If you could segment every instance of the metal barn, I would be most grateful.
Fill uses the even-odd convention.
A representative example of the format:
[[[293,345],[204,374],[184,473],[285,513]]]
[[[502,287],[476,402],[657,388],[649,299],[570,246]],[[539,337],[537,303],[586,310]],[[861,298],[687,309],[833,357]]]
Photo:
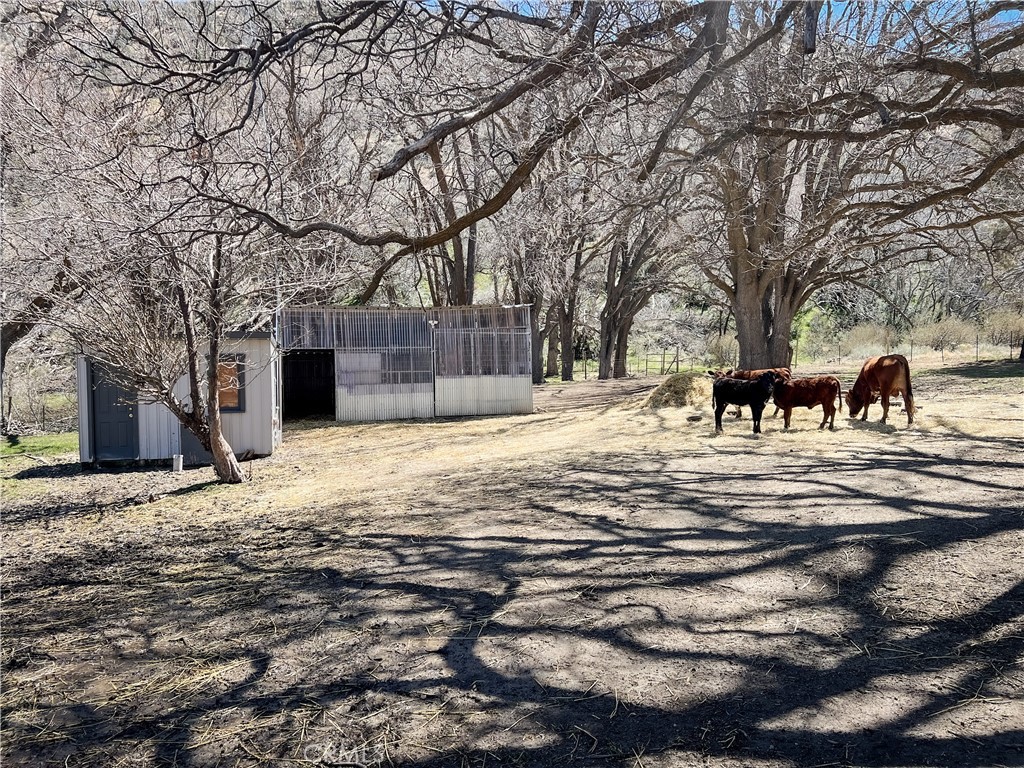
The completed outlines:
[[[303,307],[285,309],[281,318],[283,357],[283,406],[285,419],[314,415],[332,415],[337,421],[366,421],[453,416],[528,413],[533,411],[530,318],[527,306],[474,306],[415,309]]]
[[[136,393],[125,389],[107,374],[102,364],[82,354],[77,361],[80,461],[86,465],[116,462],[169,460],[177,454],[183,455],[185,465],[210,463],[210,456],[162,403],[140,401]],[[220,365],[225,375],[225,386],[221,389],[223,426],[226,438],[237,455],[269,456],[281,443],[280,378],[280,357],[269,333],[231,333],[224,339]],[[187,399],[189,383],[183,378],[175,385],[175,393]]]

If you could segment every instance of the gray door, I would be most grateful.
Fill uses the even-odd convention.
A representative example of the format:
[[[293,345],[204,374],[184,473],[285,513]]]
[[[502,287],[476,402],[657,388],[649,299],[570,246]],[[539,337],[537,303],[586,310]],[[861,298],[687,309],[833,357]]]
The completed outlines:
[[[107,371],[101,365],[92,364],[93,436],[94,458],[99,461],[137,459],[139,442],[137,413],[138,408],[136,395],[112,380]]]

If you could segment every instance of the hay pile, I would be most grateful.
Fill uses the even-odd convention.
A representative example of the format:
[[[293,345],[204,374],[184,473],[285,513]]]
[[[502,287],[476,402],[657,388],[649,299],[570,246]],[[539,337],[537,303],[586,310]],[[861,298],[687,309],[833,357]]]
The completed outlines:
[[[647,408],[694,406],[702,404],[710,400],[712,388],[710,378],[702,371],[681,373],[671,376],[653,391],[644,402],[642,407]]]

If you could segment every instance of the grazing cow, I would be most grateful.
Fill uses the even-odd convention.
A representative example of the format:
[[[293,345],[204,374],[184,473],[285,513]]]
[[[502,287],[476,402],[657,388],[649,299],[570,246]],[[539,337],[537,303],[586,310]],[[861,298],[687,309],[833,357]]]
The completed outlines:
[[[725,377],[746,380],[754,380],[766,372],[771,372],[776,374],[783,379],[789,379],[791,376],[791,369],[787,367],[780,367],[778,368],[745,370],[739,369],[730,369],[726,371],[717,370],[713,371],[707,371],[708,375],[713,379]],[[737,407],[735,414],[735,418],[739,419],[741,416],[741,408]],[[779,409],[777,407],[773,415],[774,416],[778,414]]]
[[[770,371],[766,371],[753,381],[724,377],[716,378],[713,384],[712,404],[715,409],[716,432],[722,432],[721,416],[729,404],[750,406],[753,420],[753,434],[761,433],[760,425],[761,417],[766,403],[771,396],[776,381],[780,379],[779,375]]]
[[[867,419],[869,405],[877,401],[879,394],[881,395],[883,415],[880,423],[886,423],[888,413],[890,396],[896,391],[903,395],[909,425],[913,424],[915,411],[908,360],[904,356],[894,354],[870,358],[865,362],[855,383],[846,395],[850,418],[854,418],[863,406],[864,412],[861,420]]]
[[[830,430],[834,430],[834,419],[836,411],[836,400],[839,399],[839,411],[842,407],[841,382],[835,376],[818,376],[806,378],[792,378],[778,382],[773,389],[773,400],[776,406],[784,411],[784,428],[789,429],[792,411],[796,407],[812,408],[820,404],[825,412],[819,429],[823,429],[828,421]]]

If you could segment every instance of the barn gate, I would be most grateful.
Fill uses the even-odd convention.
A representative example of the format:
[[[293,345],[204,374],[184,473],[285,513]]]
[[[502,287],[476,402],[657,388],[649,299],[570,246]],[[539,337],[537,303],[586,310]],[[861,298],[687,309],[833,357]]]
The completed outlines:
[[[286,372],[283,399],[286,414],[300,412],[309,401],[300,391],[321,391],[326,377],[333,373],[334,418],[339,421],[367,421],[448,416],[524,413],[533,412],[529,307],[478,306],[418,309],[312,307],[288,308],[282,312],[281,327]],[[297,361],[326,352],[333,352],[333,372],[321,364],[315,373],[313,365]]]

